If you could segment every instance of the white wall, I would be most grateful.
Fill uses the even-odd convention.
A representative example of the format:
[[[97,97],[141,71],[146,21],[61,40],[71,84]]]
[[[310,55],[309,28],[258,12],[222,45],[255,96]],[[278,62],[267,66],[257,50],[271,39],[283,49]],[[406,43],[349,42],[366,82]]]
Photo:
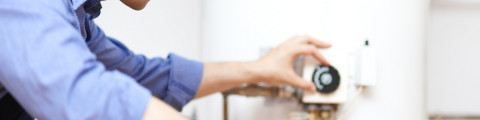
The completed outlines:
[[[480,1],[470,0],[433,0],[431,19],[429,23],[429,38],[427,44],[427,75],[428,85],[427,94],[428,112],[433,115],[437,114],[444,115],[480,115],[480,109],[477,107],[480,106],[480,96],[477,94],[480,89],[479,85],[480,81],[478,74],[480,70],[480,12]]]
[[[197,60],[201,59],[200,38],[201,0],[151,0],[143,11],[135,11],[129,8],[119,1],[117,0],[108,0],[102,2],[102,12],[99,18],[94,21],[104,30],[107,35],[114,37],[126,44],[131,49],[137,53],[141,53],[151,57],[161,56],[164,57],[170,52],[174,52],[188,58],[197,59]]]

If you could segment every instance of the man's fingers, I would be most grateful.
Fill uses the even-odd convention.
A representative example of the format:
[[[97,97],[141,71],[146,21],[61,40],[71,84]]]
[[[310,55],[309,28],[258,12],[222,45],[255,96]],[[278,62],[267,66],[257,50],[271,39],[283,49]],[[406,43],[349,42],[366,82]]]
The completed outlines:
[[[303,36],[299,39],[301,39],[308,44],[310,44],[314,45],[318,48],[330,48],[331,46],[331,44],[329,43],[324,42],[315,38],[311,37],[307,35],[305,36]]]
[[[300,52],[300,54],[309,55],[311,55],[316,59],[321,62],[321,64],[329,66],[330,64],[326,59],[324,56],[319,53],[317,48],[313,45],[305,45],[300,47],[302,47],[302,48]]]
[[[331,46],[331,44],[329,43],[324,42],[314,38],[312,38],[308,39],[308,41],[309,43],[314,45],[318,47],[319,48],[330,48]]]
[[[324,65],[329,66],[330,64],[323,55],[321,55],[318,51],[314,50],[312,54],[314,58],[320,61],[322,65]]]
[[[292,76],[288,78],[291,78],[285,82],[287,82],[287,84],[289,84],[297,88],[304,89],[302,90],[313,92],[316,90],[315,86],[312,82],[304,80],[304,79],[293,73],[294,74],[289,76]]]

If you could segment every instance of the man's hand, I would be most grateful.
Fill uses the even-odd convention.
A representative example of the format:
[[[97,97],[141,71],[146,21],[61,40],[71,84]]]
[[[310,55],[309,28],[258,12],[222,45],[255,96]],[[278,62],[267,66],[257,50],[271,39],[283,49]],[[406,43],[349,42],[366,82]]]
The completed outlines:
[[[259,60],[248,62],[231,62],[209,63],[204,63],[204,70],[203,77],[196,95],[197,98],[216,92],[228,90],[245,83],[257,83],[261,82],[274,85],[283,84],[289,84],[307,91],[315,91],[315,87],[313,83],[305,80],[296,74],[293,68],[294,60],[300,55],[312,55],[324,65],[329,65],[328,61],[316,50],[319,48],[329,48],[331,45],[308,36],[298,36],[290,39],[272,50]]]
[[[318,40],[309,36],[297,36],[292,38],[273,49],[263,57],[255,62],[256,65],[262,74],[262,79],[258,82],[262,82],[273,85],[282,84],[289,84],[295,87],[300,88],[307,91],[315,91],[315,87],[313,83],[305,80],[301,77],[297,75],[294,71],[293,67],[294,61],[299,55],[311,55],[318,60],[324,65],[329,65],[329,62],[318,52],[318,48],[328,48],[332,45]]]

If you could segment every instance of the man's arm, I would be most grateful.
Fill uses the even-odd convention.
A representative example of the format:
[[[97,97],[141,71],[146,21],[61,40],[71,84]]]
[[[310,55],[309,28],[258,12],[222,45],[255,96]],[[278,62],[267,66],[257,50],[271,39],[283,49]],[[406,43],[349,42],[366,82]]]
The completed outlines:
[[[294,73],[293,66],[293,62],[296,57],[302,54],[307,55],[312,55],[318,60],[327,65],[329,64],[325,58],[316,50],[319,48],[329,48],[331,45],[308,36],[294,37],[270,51],[267,55],[256,61],[244,62],[230,62],[208,63],[201,64],[195,61],[187,60],[173,54],[172,58],[166,60],[161,58],[148,59],[142,55],[136,55],[120,42],[112,38],[108,38],[92,21],[89,28],[96,28],[92,30],[92,38],[88,43],[91,50],[97,55],[97,59],[105,64],[108,69],[114,69],[119,70],[133,77],[140,83],[155,93],[152,94],[163,100],[176,109],[179,110],[189,101],[194,97],[197,98],[213,93],[227,90],[245,83],[255,83],[262,82],[272,84],[290,84],[294,86],[311,92],[315,89],[314,85],[310,82],[305,81]],[[177,88],[182,85],[184,89],[166,90],[168,86],[176,86],[173,88]],[[172,80],[182,84],[167,84],[167,82]],[[165,99],[167,95],[175,99]],[[172,66],[171,63],[179,63]]]
[[[145,120],[185,120],[187,119],[174,109],[170,106],[162,101],[155,97],[151,97],[147,107],[145,110],[144,114],[142,119]]]
[[[329,65],[328,61],[317,51],[317,48],[329,48],[331,45],[307,36],[303,36],[301,37],[295,37],[282,44],[271,51],[265,56],[258,60],[250,62],[232,62],[210,63],[205,63],[203,75],[201,83],[196,95],[195,98],[197,98],[217,92],[227,90],[245,83],[254,83],[263,82],[274,85],[279,84],[289,84],[308,91],[315,91],[315,86],[310,82],[304,80],[293,72],[293,62],[296,57],[302,54],[305,55],[312,55],[323,64]],[[143,118],[144,119],[164,118],[176,120],[186,119],[168,105],[157,99],[152,96]]]
[[[332,45],[320,41],[314,38],[307,36],[302,36],[300,37],[296,36],[278,46],[268,53],[265,56],[258,60],[249,62],[233,62],[211,63],[205,63],[203,77],[195,98],[198,98],[215,92],[224,91],[245,83],[256,83],[261,82],[273,85],[284,84],[289,84],[307,91],[315,91],[315,87],[313,83],[304,80],[296,74],[293,69],[294,59],[300,55],[311,55],[322,63],[322,64],[329,65],[328,61],[316,50],[319,48],[328,48]]]

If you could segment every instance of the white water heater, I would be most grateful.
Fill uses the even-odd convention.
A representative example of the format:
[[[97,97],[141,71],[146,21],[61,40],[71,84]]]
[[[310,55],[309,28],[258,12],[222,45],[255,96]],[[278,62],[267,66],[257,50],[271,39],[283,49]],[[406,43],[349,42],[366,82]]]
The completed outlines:
[[[338,72],[340,78],[339,87],[329,93],[318,92],[311,94],[305,93],[303,103],[345,103],[350,97],[348,93],[352,92],[343,88],[352,88],[351,84],[374,85],[364,90],[365,95],[360,96],[346,119],[400,119],[419,120],[425,118],[424,112],[423,75],[423,47],[425,15],[428,9],[428,0],[307,0],[205,0],[202,7],[202,57],[204,61],[248,61],[258,59],[260,49],[273,47],[296,35],[308,35],[332,44],[332,48],[319,50]],[[285,120],[287,114],[293,111],[302,110],[302,106],[296,106],[298,102],[288,103],[265,103],[269,101],[257,98],[232,97],[229,102],[229,116],[231,120],[258,119],[276,119]],[[378,58],[364,57],[355,57],[358,49],[366,39],[370,40],[369,44],[376,48],[375,52]],[[322,77],[321,73],[315,73],[315,69],[322,70],[319,63],[312,62],[305,65],[303,77],[311,82],[314,74],[318,74],[318,80]],[[203,107],[199,107],[199,111],[212,111],[212,105],[218,104],[215,99],[206,99]],[[377,67],[365,68],[369,63],[356,63],[363,62],[376,63]],[[376,70],[362,70],[363,74],[354,69],[378,69]],[[363,75],[369,71],[379,71],[368,75]],[[329,79],[317,84],[326,85]],[[204,112],[215,116],[214,112]],[[206,114],[205,119],[212,120]],[[364,51],[372,51],[366,47]],[[325,79],[330,78],[326,74]],[[372,76],[376,79],[368,79]],[[344,87],[342,83],[348,83]]]

